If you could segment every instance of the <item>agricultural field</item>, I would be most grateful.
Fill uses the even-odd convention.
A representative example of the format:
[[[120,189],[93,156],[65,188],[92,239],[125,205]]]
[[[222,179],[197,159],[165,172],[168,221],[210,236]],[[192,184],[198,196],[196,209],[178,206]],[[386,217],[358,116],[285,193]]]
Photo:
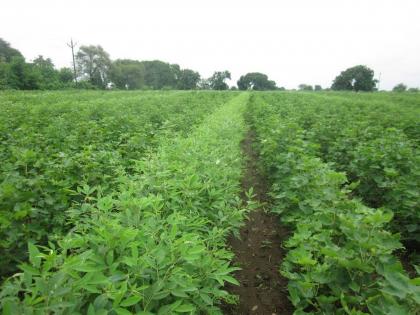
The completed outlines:
[[[288,287],[290,298],[298,314],[419,314],[420,291],[418,274],[412,280],[398,259],[402,252],[405,260],[418,265],[413,267],[419,272],[418,244],[420,227],[420,157],[418,149],[420,108],[413,98],[400,98],[395,95],[379,94],[320,94],[266,93],[254,95],[250,103],[249,115],[252,126],[256,131],[262,165],[271,182],[272,209],[291,230],[291,237],[283,242],[288,251],[281,265],[281,274],[289,280]]]
[[[154,91],[132,92],[105,91],[27,92],[0,92],[0,309],[3,314],[108,314],[112,315],[203,314],[420,314],[420,153],[420,95],[395,93]],[[262,266],[272,274],[262,275],[255,271]],[[269,237],[268,228],[277,237]]]
[[[3,267],[0,275],[7,274],[15,270],[14,262],[19,261],[26,256],[28,240],[45,242],[61,236],[73,228],[72,218],[77,220],[81,214],[80,205],[84,200],[111,193],[117,189],[121,179],[132,173],[138,161],[157,148],[162,140],[167,141],[176,136],[184,137],[206,116],[232,96],[225,94],[200,93],[200,97],[193,93],[176,94],[154,93],[83,93],[72,92],[60,93],[1,93],[0,133],[1,137],[0,156],[0,263]]]

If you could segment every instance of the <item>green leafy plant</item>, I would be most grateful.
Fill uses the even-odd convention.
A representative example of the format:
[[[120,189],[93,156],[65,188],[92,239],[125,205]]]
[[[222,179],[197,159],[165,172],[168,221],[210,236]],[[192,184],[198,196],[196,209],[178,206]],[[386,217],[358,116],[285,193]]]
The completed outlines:
[[[27,258],[26,245],[29,240],[45,245],[49,241],[61,236],[71,229],[72,225],[69,214],[77,219],[80,203],[97,195],[98,190],[94,188],[100,186],[102,193],[111,193],[115,191],[121,177],[133,173],[137,161],[156,149],[163,139],[172,139],[178,136],[185,137],[206,117],[232,96],[225,93],[204,93],[136,92],[131,93],[113,92],[108,93],[87,91],[83,92],[5,92],[0,95],[0,260],[1,267],[0,276],[9,275],[16,270],[16,265]],[[86,192],[81,189],[85,185],[93,187],[94,191]]]
[[[180,136],[162,138],[159,146],[154,151],[135,162],[131,176],[122,171],[115,180],[118,184],[114,191],[106,192],[100,186],[82,185],[76,191],[81,197],[79,203],[70,210],[72,228],[69,232],[49,242],[48,246],[37,246],[30,242],[28,246],[29,260],[19,265],[21,271],[4,282],[0,291],[1,307],[4,314],[44,314],[48,313],[73,314],[221,314],[218,305],[222,300],[231,301],[231,297],[223,288],[225,283],[238,283],[230,274],[238,268],[229,265],[233,255],[224,248],[227,235],[240,227],[248,206],[239,199],[242,161],[240,153],[240,144],[245,128],[242,115],[248,95],[244,94],[227,103],[210,115],[186,137]]]
[[[320,158],[325,147],[329,151],[327,138],[314,131],[318,115],[311,115],[319,110],[317,105],[298,107],[294,101],[295,95],[265,94],[254,98],[249,107],[252,126],[256,130],[263,165],[272,182],[271,194],[275,201],[274,212],[279,214],[284,222],[290,225],[293,233],[284,245],[289,250],[281,267],[281,272],[289,281],[288,287],[291,301],[296,308],[295,314],[419,314],[420,304],[420,288],[418,278],[410,278],[395,255],[396,250],[403,248],[398,234],[393,234],[388,230],[395,213],[386,208],[373,208],[365,206],[359,199],[351,197],[358,184],[349,184],[346,174],[333,170],[334,164],[325,162]],[[394,139],[388,135],[388,141],[392,143]]]

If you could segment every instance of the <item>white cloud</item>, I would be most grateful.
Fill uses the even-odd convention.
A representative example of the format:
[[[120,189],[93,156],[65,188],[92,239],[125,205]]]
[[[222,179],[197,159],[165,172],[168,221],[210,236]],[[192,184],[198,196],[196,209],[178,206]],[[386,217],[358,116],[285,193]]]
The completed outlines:
[[[210,76],[214,70],[231,70],[235,82],[243,74],[252,71],[264,72],[280,86],[295,87],[300,83],[328,85],[341,70],[357,64],[366,64],[382,75],[381,88],[389,89],[399,82],[404,82],[410,86],[420,86],[420,42],[418,38],[420,31],[420,2],[416,0],[358,0],[348,1],[334,0],[220,1],[180,0],[176,1],[164,0],[145,1],[141,0],[121,0],[117,1],[81,0],[37,0],[0,0],[0,36],[17,48],[30,60],[40,54],[52,58],[57,66],[70,66],[71,56],[66,43],[72,37],[82,44],[100,44],[109,52],[112,58],[159,59],[197,70],[204,76]]]

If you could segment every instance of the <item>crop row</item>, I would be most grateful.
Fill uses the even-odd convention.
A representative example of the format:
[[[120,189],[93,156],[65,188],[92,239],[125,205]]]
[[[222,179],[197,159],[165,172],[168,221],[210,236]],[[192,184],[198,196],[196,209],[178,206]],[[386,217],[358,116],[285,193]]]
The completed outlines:
[[[0,117],[0,253],[1,277],[16,270],[16,263],[27,258],[26,247],[28,240],[45,244],[72,228],[72,218],[78,219],[80,203],[86,198],[86,192],[80,187],[96,187],[95,191],[88,194],[96,196],[98,192],[108,193],[113,191],[120,177],[133,171],[136,162],[158,146],[161,140],[186,135],[205,117],[232,96],[221,93],[144,93],[57,92],[47,93],[12,92],[1,94]]]
[[[137,161],[131,176],[118,176],[118,190],[108,194],[94,193],[98,188],[85,185],[82,189],[83,201],[78,207],[78,219],[69,233],[46,247],[29,243],[29,262],[20,265],[22,272],[9,279],[3,284],[0,296],[3,314],[156,314],[197,313],[220,314],[217,304],[223,299],[229,301],[229,294],[222,289],[225,282],[237,283],[229,274],[236,269],[230,266],[231,253],[224,249],[226,235],[240,226],[245,210],[239,198],[241,170],[240,144],[244,131],[242,113],[248,95],[244,94],[228,102],[209,117],[187,137],[164,138],[155,153]]]
[[[358,199],[352,197],[354,185],[350,184],[344,172],[336,172],[333,168],[336,164],[328,164],[320,158],[320,145],[309,127],[315,124],[319,116],[319,106],[305,106],[305,101],[298,103],[294,95],[281,94],[273,95],[256,95],[250,103],[249,116],[253,127],[256,131],[262,164],[272,183],[271,193],[274,201],[273,211],[281,216],[284,223],[289,225],[292,232],[291,237],[283,244],[289,249],[281,267],[281,273],[289,280],[288,287],[291,300],[296,309],[295,314],[419,314],[420,306],[420,278],[410,279],[394,252],[402,248],[398,234],[391,233],[388,229],[388,224],[393,220],[393,212],[388,209],[377,209],[366,206]],[[347,124],[340,120],[336,121],[337,129]],[[329,110],[331,115],[340,109],[334,107]]]
[[[405,99],[395,100],[390,96],[391,102],[380,95],[376,98],[372,95],[331,97],[326,95],[315,96],[286,94],[278,97],[266,93],[263,99],[274,104],[282,104],[278,108],[280,114],[293,121],[305,130],[305,140],[318,146],[315,154],[325,162],[332,163],[335,170],[345,172],[350,182],[357,183],[352,191],[369,206],[376,208],[382,207],[393,211],[395,215],[391,223],[393,232],[401,233],[404,241],[417,242],[420,238],[420,153],[417,142],[420,138],[420,108],[409,102],[404,102]]]

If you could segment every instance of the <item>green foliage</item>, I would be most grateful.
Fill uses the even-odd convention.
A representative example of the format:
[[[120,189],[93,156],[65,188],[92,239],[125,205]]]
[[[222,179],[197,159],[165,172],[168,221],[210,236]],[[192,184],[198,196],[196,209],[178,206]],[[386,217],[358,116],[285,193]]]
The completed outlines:
[[[139,89],[145,85],[145,70],[144,66],[141,62],[134,60],[120,60],[113,61],[111,70],[110,75],[110,80],[114,83],[117,88],[122,89]]]
[[[107,52],[100,46],[81,46],[76,56],[78,84],[73,83],[73,73],[71,69],[65,68],[59,70],[55,69],[51,59],[40,56],[31,63],[26,63],[20,52],[13,48],[6,42],[0,38],[0,90],[12,89],[29,90],[41,89],[46,90],[52,90],[69,88],[86,89],[102,89],[115,87],[119,89],[140,90],[172,90],[176,89],[185,90],[191,90],[199,87],[203,89],[225,90],[229,88],[224,81],[231,78],[229,71],[217,72],[202,85],[200,81],[200,74],[190,69],[181,69],[179,65],[156,60],[150,61],[141,61],[126,59],[118,59],[112,62]]]
[[[407,86],[405,85],[406,84],[401,83],[397,84],[393,89],[393,92],[405,92],[407,90]]]
[[[312,85],[302,84],[301,84],[298,86],[299,90],[304,91],[313,91],[314,89]]]
[[[6,63],[11,62],[14,57],[24,58],[23,57],[23,55],[16,49],[11,47],[10,44],[1,38],[0,39],[0,63]]]
[[[196,89],[200,80],[200,75],[199,73],[189,69],[182,69],[180,73],[178,80],[178,88],[182,90],[185,90]]]
[[[227,90],[229,87],[225,81],[229,79],[231,79],[231,74],[229,71],[225,71],[219,72],[221,71],[216,71],[208,80],[208,87],[214,90]]]
[[[414,87],[410,88],[406,91],[411,92],[415,93],[420,91],[419,88],[412,88]]]
[[[145,68],[145,83],[148,88],[153,89],[162,89],[164,88],[175,89],[177,85],[177,79],[180,74],[180,70],[179,65],[166,63],[158,60],[152,61],[143,61],[142,63]]]
[[[51,90],[58,89],[62,87],[64,82],[60,79],[68,79],[62,77],[60,72],[55,69],[53,64],[50,58],[45,59],[43,56],[39,56],[33,60],[33,71],[37,73],[37,77],[38,88],[44,90]]]
[[[44,89],[60,89],[66,87],[68,87],[71,80],[68,79],[68,73],[57,71],[49,58],[45,59],[41,56],[37,57],[32,63],[27,63],[19,51],[10,47],[8,43],[0,39],[0,90],[13,89],[27,90]]]
[[[358,65],[347,69],[343,71],[335,78],[333,83],[331,87],[334,90],[339,90],[362,91],[373,91],[376,85],[377,81],[374,77],[374,71],[367,67],[362,65]]]
[[[80,79],[86,79],[90,83],[95,86],[99,88],[105,88],[109,81],[109,74],[111,65],[111,61],[108,53],[100,46],[88,45],[90,46],[81,46],[79,50],[76,55],[76,60],[78,71],[78,75]]]
[[[262,73],[254,72],[256,73],[248,73],[245,75],[240,77],[240,78],[237,82],[237,83],[239,90],[275,90],[276,88],[276,84],[273,80],[268,80],[268,76]]]
[[[262,162],[273,183],[271,193],[275,201],[274,212],[281,214],[282,220],[293,228],[293,234],[285,244],[289,251],[281,267],[282,274],[289,279],[288,287],[291,301],[296,308],[296,314],[419,314],[420,304],[420,289],[418,278],[410,279],[394,255],[395,251],[402,248],[398,234],[393,234],[388,231],[388,224],[400,213],[383,208],[370,208],[364,205],[357,199],[350,198],[352,191],[357,185],[349,183],[345,174],[331,169],[336,164],[328,164],[318,157],[324,149],[324,143],[315,140],[325,141],[325,137],[343,128],[342,122],[349,117],[339,115],[348,107],[333,107],[326,97],[311,98],[300,95],[273,94],[255,96],[250,106],[250,115],[253,127],[257,132]],[[323,126],[327,135],[317,132],[314,126]],[[391,144],[396,141],[391,135],[385,134]],[[348,137],[347,145],[353,149],[351,142],[355,140]],[[347,124],[354,124],[356,117]],[[353,110],[359,109],[355,103]],[[324,107],[327,112],[320,112]],[[325,125],[331,119],[331,124]],[[331,145],[327,140],[326,146]],[[318,122],[322,115],[323,120]]]
[[[50,313],[73,314],[171,314],[185,313],[194,314],[221,314],[217,306],[220,300],[228,298],[228,293],[223,290],[224,283],[238,283],[230,275],[236,268],[230,266],[231,253],[223,249],[227,235],[239,227],[245,210],[238,196],[240,191],[239,182],[241,175],[240,143],[244,132],[242,114],[247,97],[245,94],[234,99],[209,116],[187,138],[180,134],[170,138],[172,132],[162,134],[160,144],[156,151],[136,160],[132,175],[122,173],[118,174],[116,189],[106,194],[101,186],[82,185],[78,190],[84,196],[71,210],[72,231],[43,247],[28,243],[29,261],[19,265],[22,272],[3,283],[0,295],[3,314],[27,314]],[[209,97],[217,98],[224,94],[210,93]],[[199,93],[200,101],[207,94]],[[178,121],[179,124],[189,126],[186,122]]]
[[[20,89],[31,90],[38,89],[40,85],[40,75],[35,69],[33,65],[26,63],[22,57],[13,57],[10,63],[3,64],[3,69],[0,74],[3,78],[1,80],[4,89]]]
[[[137,161],[159,146],[161,140],[188,134],[194,126],[231,96],[226,94],[204,93],[179,93],[175,95],[171,93],[73,92],[55,92],[46,94],[17,92],[6,92],[0,96],[1,109],[0,114],[0,262],[2,266],[1,276],[15,271],[17,262],[26,259],[26,244],[29,239],[46,245],[47,239],[53,240],[72,228],[68,218],[78,217],[76,209],[83,200],[92,198],[101,193],[110,193],[117,188],[120,176],[134,172]],[[97,188],[93,192],[81,190],[84,185]]]
[[[202,90],[209,90],[211,89],[210,80],[207,78],[201,78],[198,84],[198,88]]]
[[[112,63],[110,75],[110,80],[115,84],[117,88],[124,89],[177,89],[186,90],[195,89],[200,79],[200,74],[189,69],[180,69],[178,65],[174,64],[173,65],[157,60],[153,61],[117,60]]]
[[[0,93],[0,262],[4,279],[0,292],[0,312],[6,314],[221,314],[219,303],[233,300],[223,288],[226,283],[238,284],[230,274],[237,269],[230,264],[233,256],[226,248],[226,236],[237,231],[249,206],[239,199],[242,160],[240,146],[245,128],[243,115],[249,94],[228,92],[135,92],[76,91],[39,93],[10,91]],[[288,290],[297,314],[420,314],[420,278],[406,272],[394,253],[404,249],[399,239],[415,241],[419,236],[419,122],[418,95],[391,93],[360,94],[359,93],[256,93],[251,97],[247,115],[256,132],[262,164],[272,183],[273,209],[291,229],[291,236],[283,245],[289,250],[281,267],[281,273],[289,279]],[[51,70],[51,63],[43,57],[32,64],[38,74]],[[168,65],[177,79],[183,72],[177,65]],[[134,64],[121,62],[129,68]]]
[[[410,98],[402,98],[409,103],[398,105],[402,101],[391,94],[387,97],[362,96],[359,100],[353,96],[350,100],[346,94],[342,97],[332,97],[323,95],[311,96],[283,95],[287,105],[282,105],[284,109],[289,109],[296,122],[305,129],[307,139],[319,145],[320,150],[315,154],[327,162],[333,162],[337,170],[346,172],[350,181],[358,183],[353,191],[368,205],[375,208],[385,207],[394,211],[395,217],[391,224],[394,232],[402,233],[403,239],[412,240],[418,240],[420,236],[420,205],[419,201],[420,181],[420,155],[418,150],[419,128],[419,110],[415,99],[412,104]]]

